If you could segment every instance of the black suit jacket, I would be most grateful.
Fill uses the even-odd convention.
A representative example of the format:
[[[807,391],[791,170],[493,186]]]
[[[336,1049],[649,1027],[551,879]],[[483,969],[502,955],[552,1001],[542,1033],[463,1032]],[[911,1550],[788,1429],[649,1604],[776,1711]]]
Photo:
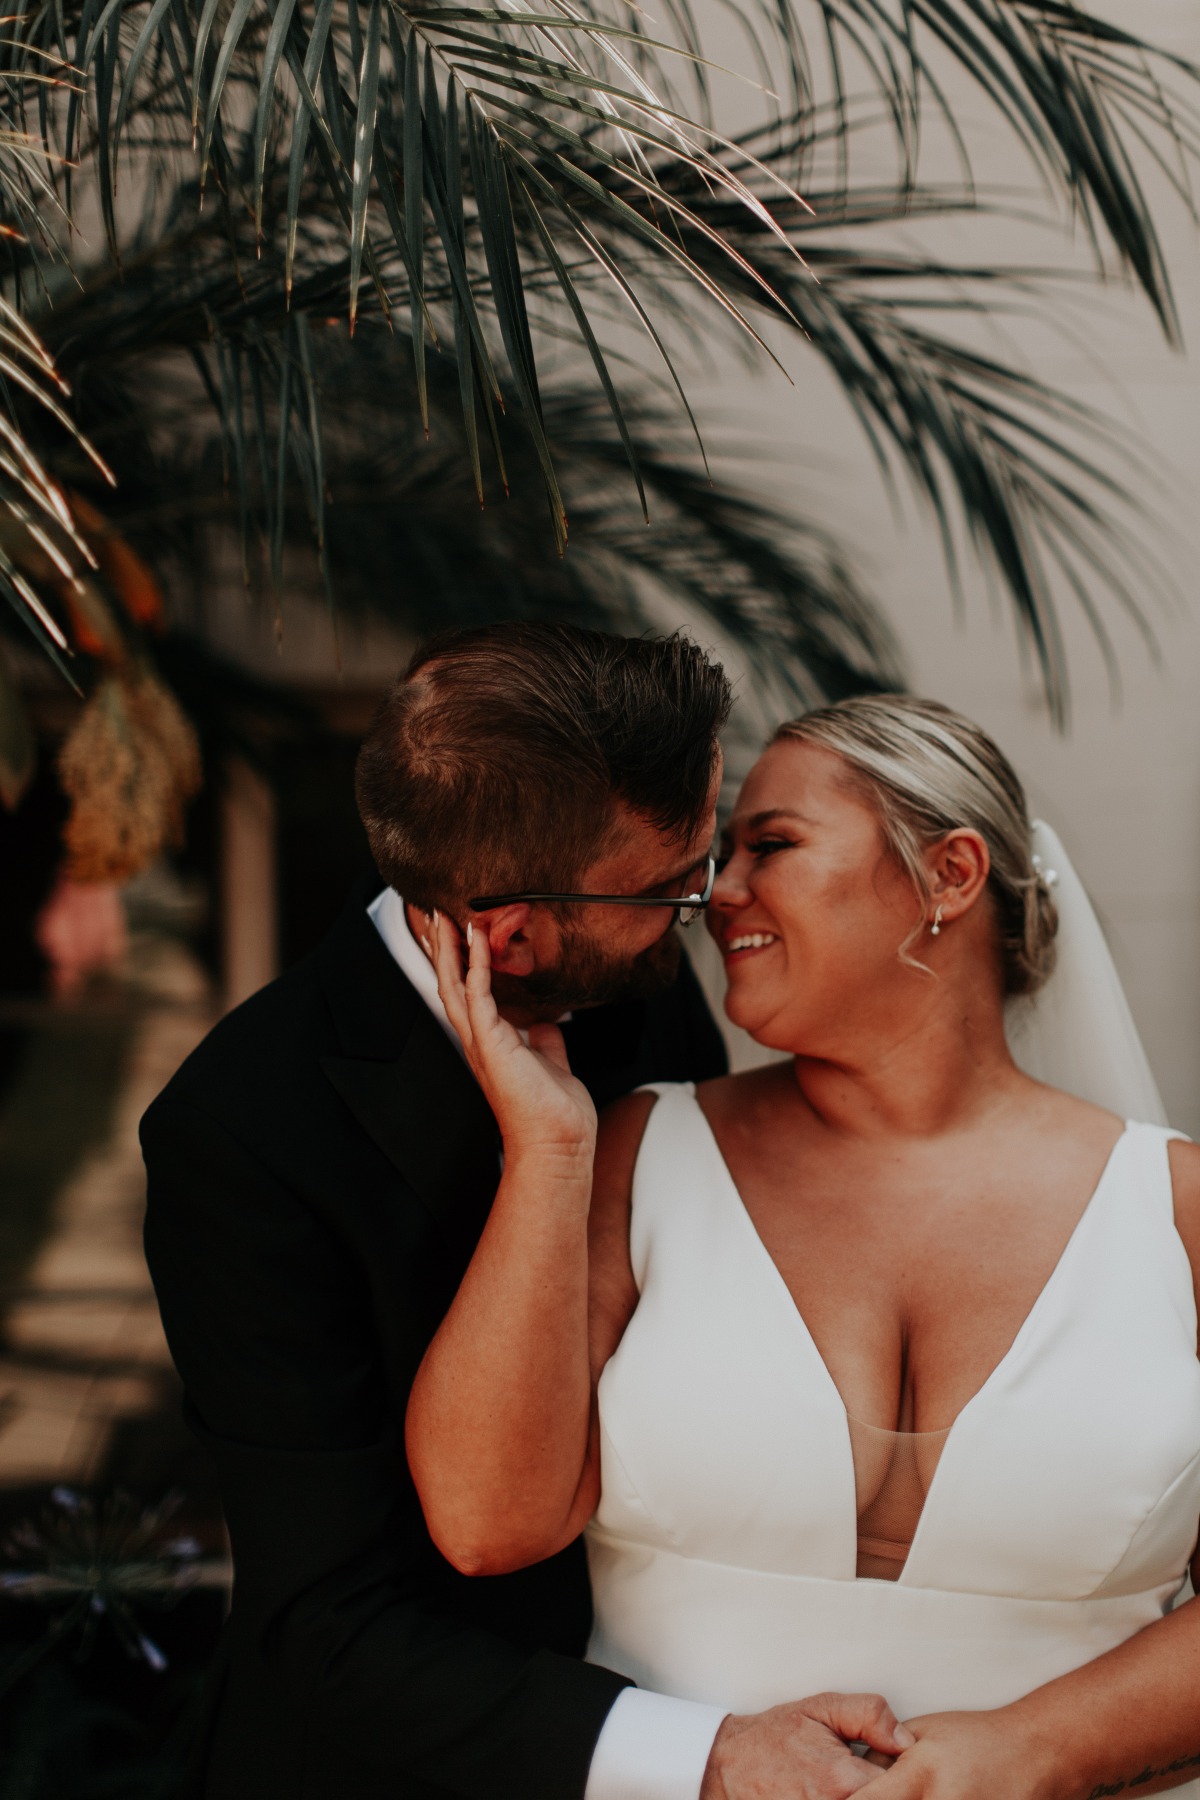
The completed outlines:
[[[599,1731],[624,1679],[580,1660],[591,1621],[582,1545],[512,1577],[466,1580],[432,1546],[403,1457],[403,1419],[412,1379],[470,1259],[498,1184],[498,1138],[492,1116],[459,1056],[392,959],[364,911],[372,889],[365,885],[320,950],[223,1020],[181,1068],[141,1123],[149,1186],[145,1247],[192,1425],[216,1461],[233,1551],[236,1584],[197,1764],[196,1793],[220,1800],[579,1800]],[[601,1104],[649,1079],[703,1079],[724,1070],[724,1046],[688,966],[670,991],[650,1003],[595,1009],[566,1027],[573,1064]]]

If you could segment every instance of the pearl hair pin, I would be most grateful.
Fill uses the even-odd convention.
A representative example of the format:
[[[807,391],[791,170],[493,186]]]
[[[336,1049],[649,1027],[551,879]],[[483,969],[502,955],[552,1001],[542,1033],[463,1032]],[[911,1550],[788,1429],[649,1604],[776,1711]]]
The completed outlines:
[[[1031,859],[1037,883],[1047,891],[1051,889],[1058,883],[1059,877],[1057,871],[1050,869],[1044,869],[1041,856],[1035,853]]]

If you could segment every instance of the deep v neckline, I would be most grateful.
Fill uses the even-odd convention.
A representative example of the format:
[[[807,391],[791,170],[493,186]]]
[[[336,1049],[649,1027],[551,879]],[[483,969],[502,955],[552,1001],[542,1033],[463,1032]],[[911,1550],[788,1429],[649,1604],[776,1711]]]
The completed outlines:
[[[911,1434],[891,1432],[894,1437],[944,1435],[944,1441],[919,1514],[907,1555],[896,1582],[904,1585],[916,1551],[926,1533],[934,1495],[960,1424],[984,1399],[1017,1358],[1025,1340],[1030,1337],[1054,1290],[1060,1285],[1104,1191],[1120,1151],[1131,1134],[1131,1123],[1125,1121],[1107,1156],[1089,1196],[1055,1262],[1004,1353],[975,1392],[964,1402],[949,1425],[934,1433]],[[748,1209],[709,1119],[693,1090],[691,1100],[702,1121],[726,1187],[734,1203],[734,1213],[742,1221],[773,1283],[779,1289],[841,1420],[852,1493],[855,1489],[850,1412],[802,1311]],[[891,1431],[887,1427],[868,1426],[874,1431]]]

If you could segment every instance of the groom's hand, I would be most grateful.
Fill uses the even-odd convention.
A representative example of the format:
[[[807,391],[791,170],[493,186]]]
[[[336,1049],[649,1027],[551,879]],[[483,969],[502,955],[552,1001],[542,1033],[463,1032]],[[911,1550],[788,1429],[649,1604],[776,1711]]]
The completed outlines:
[[[727,1717],[719,1728],[705,1772],[699,1800],[846,1800],[879,1776],[882,1769],[857,1757],[848,1746],[857,1740],[890,1760],[916,1741],[880,1695],[824,1693],[753,1715]]]

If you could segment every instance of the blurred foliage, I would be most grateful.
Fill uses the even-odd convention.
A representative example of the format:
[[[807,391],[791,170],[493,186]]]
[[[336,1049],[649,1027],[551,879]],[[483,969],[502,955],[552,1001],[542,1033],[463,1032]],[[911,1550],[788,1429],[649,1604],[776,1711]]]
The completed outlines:
[[[168,689],[145,669],[132,673],[106,674],[95,687],[61,749],[58,761],[60,780],[72,806],[64,831],[67,875],[76,882],[123,881],[148,866],[165,847],[180,843],[185,805],[199,789],[201,778],[199,749],[195,733]]]
[[[60,1487],[47,1496],[37,1513],[18,1522],[4,1543],[0,1593],[7,1597],[0,1636],[0,1800],[171,1800],[184,1785],[191,1743],[203,1703],[205,1668],[219,1627],[228,1572],[225,1562],[204,1557],[196,1540],[178,1530],[179,1495],[147,1507],[119,1490],[95,1496]]]

